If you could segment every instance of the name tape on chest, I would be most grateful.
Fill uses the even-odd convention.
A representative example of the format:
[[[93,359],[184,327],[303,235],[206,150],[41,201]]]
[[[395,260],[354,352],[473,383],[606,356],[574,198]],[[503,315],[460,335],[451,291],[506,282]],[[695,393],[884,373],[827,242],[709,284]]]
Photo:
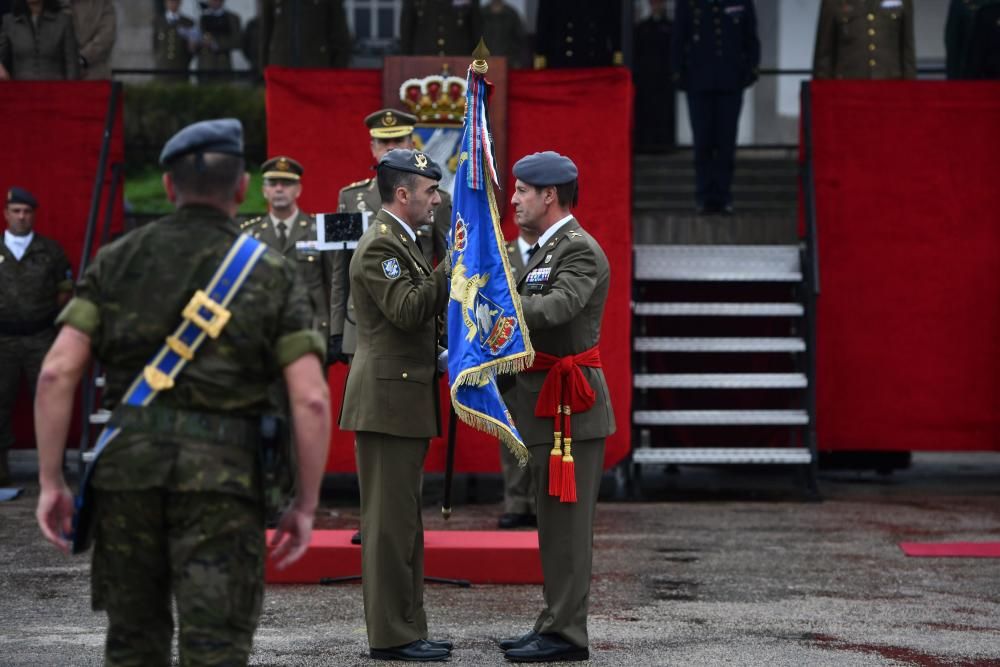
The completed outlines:
[[[540,283],[547,282],[551,273],[551,267],[544,267],[542,268],[537,268],[528,273],[525,279],[527,283]]]

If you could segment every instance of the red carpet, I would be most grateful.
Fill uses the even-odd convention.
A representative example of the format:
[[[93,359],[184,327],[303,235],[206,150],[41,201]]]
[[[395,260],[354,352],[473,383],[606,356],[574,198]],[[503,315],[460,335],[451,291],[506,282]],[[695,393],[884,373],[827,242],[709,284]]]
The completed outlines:
[[[904,542],[899,545],[905,555],[912,557],[948,557],[971,558],[1000,558],[1000,542],[957,542],[935,543]]]
[[[507,531],[426,531],[424,535],[425,547],[425,576],[464,580],[480,584],[541,584],[542,578],[537,532]],[[315,584],[324,578],[347,577],[361,575],[361,547],[350,543],[354,530],[319,530],[313,532],[310,548],[302,558],[288,568],[279,573],[268,560],[265,576],[266,583],[280,583]],[[273,531],[268,531],[268,541]]]

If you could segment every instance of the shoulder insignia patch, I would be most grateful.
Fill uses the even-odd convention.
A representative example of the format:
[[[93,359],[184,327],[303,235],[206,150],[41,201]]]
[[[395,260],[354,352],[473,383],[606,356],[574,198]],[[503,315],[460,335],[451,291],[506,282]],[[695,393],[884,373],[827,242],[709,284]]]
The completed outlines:
[[[393,280],[399,277],[401,273],[400,265],[397,258],[392,258],[388,259],[381,262],[384,275],[389,279]]]
[[[245,229],[254,225],[261,221],[263,219],[260,217],[256,217],[244,221],[240,226],[241,230]]]
[[[577,238],[582,238],[583,236],[584,235],[575,230],[571,230],[567,232],[567,234],[570,239]]]
[[[384,223],[380,223],[379,228],[379,232],[384,235],[388,234],[389,230],[388,225]]]

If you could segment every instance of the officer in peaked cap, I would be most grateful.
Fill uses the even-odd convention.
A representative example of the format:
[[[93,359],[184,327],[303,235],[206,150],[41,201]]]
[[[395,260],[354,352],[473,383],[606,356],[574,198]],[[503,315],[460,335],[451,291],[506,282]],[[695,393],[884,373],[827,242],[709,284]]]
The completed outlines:
[[[519,662],[583,660],[589,657],[587,622],[592,560],[593,522],[602,470],[606,437],[615,431],[614,417],[597,347],[610,278],[610,267],[604,252],[570,212],[577,200],[577,167],[570,158],[548,150],[521,158],[512,168],[516,181],[512,198],[517,226],[539,238],[516,282],[525,324],[536,352],[535,365],[516,376],[509,406],[530,454],[531,475],[535,483],[539,544],[544,580],[544,607],[529,633],[499,642],[509,660]],[[569,365],[572,379],[562,396],[545,397],[541,390],[549,375]],[[563,412],[562,425],[552,417],[536,416]],[[589,394],[592,389],[593,403],[571,398]]]
[[[356,348],[355,317],[349,291],[348,267],[353,251],[341,250],[332,253],[332,277],[330,312],[330,348],[333,361],[348,361]],[[376,165],[385,153],[394,148],[414,149],[413,134],[418,118],[412,114],[394,109],[381,109],[368,115],[365,119],[372,156]],[[447,249],[447,240],[450,229],[452,206],[451,199],[447,192],[439,191],[441,202],[435,209],[433,222],[420,225],[416,231],[426,261],[433,266],[442,259]],[[369,212],[373,215],[380,209],[381,203],[375,177],[370,177],[350,184],[339,191],[338,212]]]
[[[260,464],[260,416],[271,411],[270,388],[282,377],[286,382],[294,417],[297,470],[296,494],[280,519],[271,555],[279,568],[296,560],[308,548],[330,436],[328,395],[321,361],[326,351],[319,336],[311,327],[312,309],[294,266],[269,248],[245,269],[243,284],[212,280],[242,237],[234,218],[250,180],[244,170],[242,132],[238,120],[196,122],[171,137],[161,154],[165,189],[178,210],[101,249],[77,285],[77,294],[57,318],[63,326],[45,360],[36,403],[40,488],[37,515],[44,537],[65,551],[68,547],[62,528],[69,523],[73,500],[63,476],[64,439],[75,389],[93,354],[108,376],[103,395],[118,433],[95,461],[90,476],[93,505],[92,607],[108,612],[105,664],[170,664],[174,631],[172,608],[176,602],[180,664],[246,665],[262,607],[265,547],[263,494]],[[143,405],[121,404],[138,377],[157,389]],[[188,346],[171,334],[182,324],[210,332],[199,346]],[[179,374],[167,376],[162,361],[170,351],[188,361]],[[212,315],[192,320],[189,311]]]
[[[382,206],[363,235],[348,268],[357,326],[357,347],[349,370],[339,427],[355,433],[361,508],[363,596],[370,653],[374,659],[443,660],[450,656],[451,642],[428,640],[427,618],[423,608],[423,530],[421,516],[421,474],[430,439],[440,434],[436,351],[438,335],[437,318],[447,306],[449,296],[448,259],[433,269],[416,246],[416,229],[428,221],[440,199],[437,190],[442,169],[425,154],[411,149],[394,149],[381,156],[376,177]]]
[[[38,201],[28,190],[14,186],[5,192],[4,215],[6,226],[0,248],[0,487],[9,484],[8,451],[15,441],[12,425],[12,416],[22,377],[26,380],[33,396],[43,359],[55,336],[55,317],[59,308],[67,302],[72,291],[72,276],[69,262],[63,250],[57,242],[34,231],[35,218]]]

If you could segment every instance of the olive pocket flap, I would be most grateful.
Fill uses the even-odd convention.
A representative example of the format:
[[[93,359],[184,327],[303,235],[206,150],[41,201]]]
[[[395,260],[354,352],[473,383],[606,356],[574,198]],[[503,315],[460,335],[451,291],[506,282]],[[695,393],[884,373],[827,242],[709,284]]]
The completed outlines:
[[[380,380],[397,380],[428,384],[432,382],[435,370],[433,366],[422,365],[412,360],[404,358],[384,357],[375,359],[375,366],[376,378]]]

